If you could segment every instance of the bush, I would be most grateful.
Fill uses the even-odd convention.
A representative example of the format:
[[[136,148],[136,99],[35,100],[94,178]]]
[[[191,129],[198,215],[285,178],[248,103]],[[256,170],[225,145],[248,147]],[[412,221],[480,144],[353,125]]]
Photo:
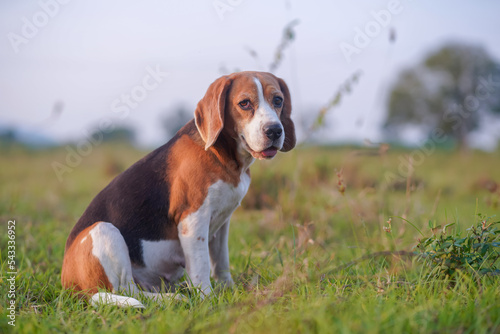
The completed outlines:
[[[445,277],[454,278],[458,271],[480,274],[491,274],[498,275],[500,272],[496,263],[500,256],[500,231],[498,227],[499,222],[489,223],[491,217],[487,218],[479,214],[479,222],[469,228],[465,237],[462,237],[460,231],[453,230],[449,235],[446,229],[454,224],[445,225],[441,230],[441,226],[433,227],[430,222],[429,224],[433,232],[432,236],[418,241],[417,249],[423,260],[432,268],[432,272],[438,276]]]

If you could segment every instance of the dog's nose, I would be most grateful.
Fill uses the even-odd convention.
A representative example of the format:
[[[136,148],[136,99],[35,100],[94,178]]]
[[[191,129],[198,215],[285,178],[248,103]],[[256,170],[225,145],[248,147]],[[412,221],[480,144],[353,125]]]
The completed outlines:
[[[279,124],[272,124],[264,127],[264,132],[268,138],[274,141],[275,140],[281,137],[283,131],[281,125]]]

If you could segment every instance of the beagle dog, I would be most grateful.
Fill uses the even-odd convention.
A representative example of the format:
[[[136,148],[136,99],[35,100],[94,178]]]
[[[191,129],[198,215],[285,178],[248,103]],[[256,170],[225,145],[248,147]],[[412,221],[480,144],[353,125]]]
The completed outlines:
[[[228,234],[231,214],[238,207],[250,184],[250,165],[257,159],[272,159],[279,151],[290,151],[296,144],[294,125],[291,119],[291,102],[289,90],[283,80],[265,72],[238,72],[218,79],[210,85],[205,95],[198,104],[194,116],[169,142],[144,157],[114,179],[95,197],[71,231],[66,244],[61,276],[62,286],[90,298],[91,303],[143,307],[135,298],[144,297],[155,299],[176,296],[171,293],[161,293],[172,288],[186,271],[189,284],[200,289],[203,297],[212,291],[210,278],[225,286],[234,285],[229,269]],[[122,293],[130,297],[121,296],[113,293]]]

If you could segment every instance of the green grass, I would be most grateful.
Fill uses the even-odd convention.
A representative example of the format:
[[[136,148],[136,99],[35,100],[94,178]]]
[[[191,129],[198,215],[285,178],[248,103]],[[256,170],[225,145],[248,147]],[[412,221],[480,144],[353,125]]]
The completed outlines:
[[[52,161],[65,162],[65,149],[34,151],[19,148],[5,149],[1,152],[0,186],[1,256],[2,281],[0,291],[0,332],[39,333],[117,332],[290,333],[389,333],[416,332],[489,333],[500,332],[499,276],[478,276],[459,271],[453,281],[429,275],[429,269],[420,261],[399,251],[411,251],[421,237],[418,228],[427,236],[431,235],[428,224],[443,225],[454,223],[464,230],[476,222],[476,212],[498,218],[500,191],[491,187],[492,182],[500,182],[500,154],[494,153],[470,152],[466,154],[438,151],[424,158],[411,175],[396,180],[387,175],[397,174],[401,159],[413,152],[396,149],[381,154],[375,149],[302,147],[268,162],[257,161],[252,167],[252,185],[241,206],[233,215],[229,241],[232,274],[237,286],[231,291],[219,291],[204,300],[192,297],[186,302],[147,303],[144,311],[109,307],[94,308],[61,289],[60,272],[66,238],[78,218],[91,200],[116,174],[145,154],[127,147],[103,145],[97,148],[59,182],[51,166]],[[7,221],[16,219],[16,262],[18,269],[16,284],[16,327],[7,325],[8,287]],[[392,233],[383,230],[390,216]],[[339,191],[339,175],[345,191]]]

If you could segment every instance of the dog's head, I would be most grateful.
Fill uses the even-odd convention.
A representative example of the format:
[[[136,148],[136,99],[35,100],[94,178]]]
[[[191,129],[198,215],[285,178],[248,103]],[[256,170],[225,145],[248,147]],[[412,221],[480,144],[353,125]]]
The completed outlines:
[[[198,105],[195,112],[195,122],[207,150],[216,142],[219,135],[223,131],[236,140],[238,144],[255,158],[262,159],[270,159],[274,157],[278,150],[285,152],[294,148],[296,142],[294,125],[291,119],[291,103],[290,94],[287,86],[283,80],[265,72],[239,72],[218,79],[210,85],[205,95]]]

